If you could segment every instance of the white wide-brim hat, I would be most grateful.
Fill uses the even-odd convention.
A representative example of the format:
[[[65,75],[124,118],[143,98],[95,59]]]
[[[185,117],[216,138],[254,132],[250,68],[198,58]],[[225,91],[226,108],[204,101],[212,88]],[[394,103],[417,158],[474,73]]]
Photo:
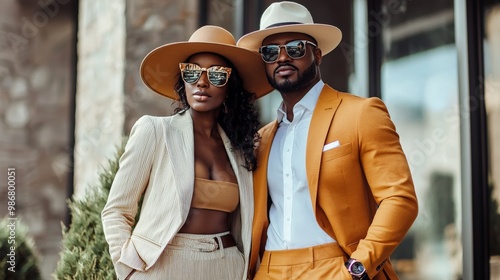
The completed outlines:
[[[262,41],[268,36],[279,33],[294,32],[306,34],[314,38],[322,51],[322,55],[326,55],[338,46],[342,38],[342,33],[339,28],[332,25],[314,23],[311,15],[307,8],[297,3],[288,1],[272,3],[263,13],[260,22],[260,30],[249,33],[243,36],[238,40],[237,45],[257,52],[262,45]]]
[[[140,67],[140,75],[145,85],[152,90],[157,93],[172,99],[179,99],[178,95],[174,90],[174,86],[177,81],[178,75],[180,71],[179,66],[179,62],[184,62],[192,55],[198,53],[213,53],[218,54],[227,59],[234,65],[243,81],[243,87],[248,91],[256,94],[256,99],[268,93],[273,89],[267,81],[264,63],[257,52],[242,48],[236,46],[236,41],[231,33],[222,27],[210,25],[207,25],[200,28],[193,33],[188,41],[166,44],[155,49],[145,56]]]

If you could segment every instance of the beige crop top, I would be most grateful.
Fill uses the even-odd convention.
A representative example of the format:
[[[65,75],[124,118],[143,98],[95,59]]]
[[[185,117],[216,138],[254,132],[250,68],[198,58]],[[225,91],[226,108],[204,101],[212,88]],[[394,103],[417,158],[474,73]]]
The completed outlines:
[[[216,210],[226,212],[233,212],[236,208],[239,202],[239,194],[238,185],[235,183],[223,181],[218,181],[199,178],[195,178],[194,187],[194,191],[191,206],[193,208]]]

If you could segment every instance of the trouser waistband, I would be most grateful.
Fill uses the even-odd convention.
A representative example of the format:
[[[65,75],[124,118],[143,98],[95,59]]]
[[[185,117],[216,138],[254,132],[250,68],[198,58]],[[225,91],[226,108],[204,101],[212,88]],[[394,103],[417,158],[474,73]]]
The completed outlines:
[[[330,243],[306,248],[286,250],[269,251],[265,251],[261,263],[269,266],[276,265],[294,265],[307,263],[311,263],[315,261],[336,257],[346,256],[345,252],[340,247],[337,242]]]
[[[232,236],[229,231],[225,232],[216,234],[198,234],[180,233],[176,234],[170,243],[169,242],[170,246],[174,248],[178,246],[187,249],[191,249],[195,251],[211,252],[214,251],[235,246],[236,244]]]

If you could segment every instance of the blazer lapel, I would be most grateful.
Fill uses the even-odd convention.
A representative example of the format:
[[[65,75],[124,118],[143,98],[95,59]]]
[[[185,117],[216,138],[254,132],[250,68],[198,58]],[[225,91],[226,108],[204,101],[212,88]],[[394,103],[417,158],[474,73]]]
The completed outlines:
[[[249,262],[252,223],[254,204],[253,206],[252,173],[241,165],[244,160],[242,154],[233,150],[230,140],[220,126],[217,127],[224,144],[226,152],[233,170],[237,178],[240,198],[239,201],[240,205],[239,218],[237,215],[233,221],[233,233],[236,237],[237,243],[239,239],[243,246],[243,251],[245,263],[245,267],[247,267]]]
[[[230,161],[232,168],[237,178],[240,194],[240,205],[242,209],[242,213],[247,214],[242,216],[242,222],[244,225],[250,223],[251,215],[248,214],[253,212],[248,210],[253,209],[253,203],[251,206],[249,202],[253,201],[253,195],[251,191],[252,190],[247,188],[252,186],[252,179],[248,172],[241,164],[243,161],[243,156],[238,153],[234,152],[229,138],[227,136],[221,127],[219,125],[218,130],[224,144],[226,152]]]
[[[262,210],[265,216],[267,217],[266,210],[267,212],[267,201],[268,193],[267,178],[268,162],[271,148],[273,140],[279,124],[275,120],[270,126],[266,126],[262,133],[261,137],[261,141],[257,150],[258,167],[254,172],[254,195],[256,203],[255,211],[257,215],[257,211]],[[257,205],[257,203],[260,204],[262,203],[262,205]],[[257,210],[258,206],[263,206],[258,208]]]
[[[257,241],[255,246],[258,250],[259,245],[265,244],[266,228],[269,223],[268,218],[268,188],[267,179],[268,161],[273,140],[278,127],[279,123],[275,121],[266,126],[260,131],[261,135],[261,141],[257,151],[257,155],[258,165],[253,177],[254,181],[254,213],[252,237],[253,242]],[[253,254],[252,258],[257,258],[259,251],[253,251],[252,254]],[[262,245],[260,248],[264,248]]]
[[[166,148],[168,152],[168,158],[163,160],[168,160],[172,161],[172,171],[174,175],[175,185],[167,187],[175,187],[180,200],[180,206],[182,209],[182,215],[184,219],[186,218],[190,207],[190,202],[192,198],[192,190],[187,190],[184,188],[191,188],[194,184],[194,138],[192,120],[189,112],[185,112],[185,113],[173,115],[168,121],[167,126],[165,130]]]
[[[309,134],[307,142],[306,157],[306,169],[309,186],[313,209],[316,213],[316,207],[318,187],[318,181],[322,155],[326,137],[329,130],[334,115],[342,99],[338,97],[338,92],[332,88],[325,84],[317,102],[311,121],[309,130]]]

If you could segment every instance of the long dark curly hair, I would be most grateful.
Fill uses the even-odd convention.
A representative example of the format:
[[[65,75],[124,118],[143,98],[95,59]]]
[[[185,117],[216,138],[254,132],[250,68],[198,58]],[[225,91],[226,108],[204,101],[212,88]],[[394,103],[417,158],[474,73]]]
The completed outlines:
[[[243,155],[245,159],[244,167],[250,171],[254,171],[257,166],[257,160],[254,151],[254,147],[258,139],[258,129],[260,124],[259,119],[258,108],[255,103],[256,98],[254,93],[248,92],[243,86],[243,82],[237,70],[231,62],[225,57],[218,55],[227,62],[232,71],[227,84],[227,94],[223,105],[225,108],[221,109],[218,119],[218,122],[223,129],[230,140],[234,149],[240,151]],[[190,107],[187,101],[186,93],[183,80],[179,72],[174,89],[179,96],[178,107],[173,111],[176,113],[183,112],[189,109]]]

